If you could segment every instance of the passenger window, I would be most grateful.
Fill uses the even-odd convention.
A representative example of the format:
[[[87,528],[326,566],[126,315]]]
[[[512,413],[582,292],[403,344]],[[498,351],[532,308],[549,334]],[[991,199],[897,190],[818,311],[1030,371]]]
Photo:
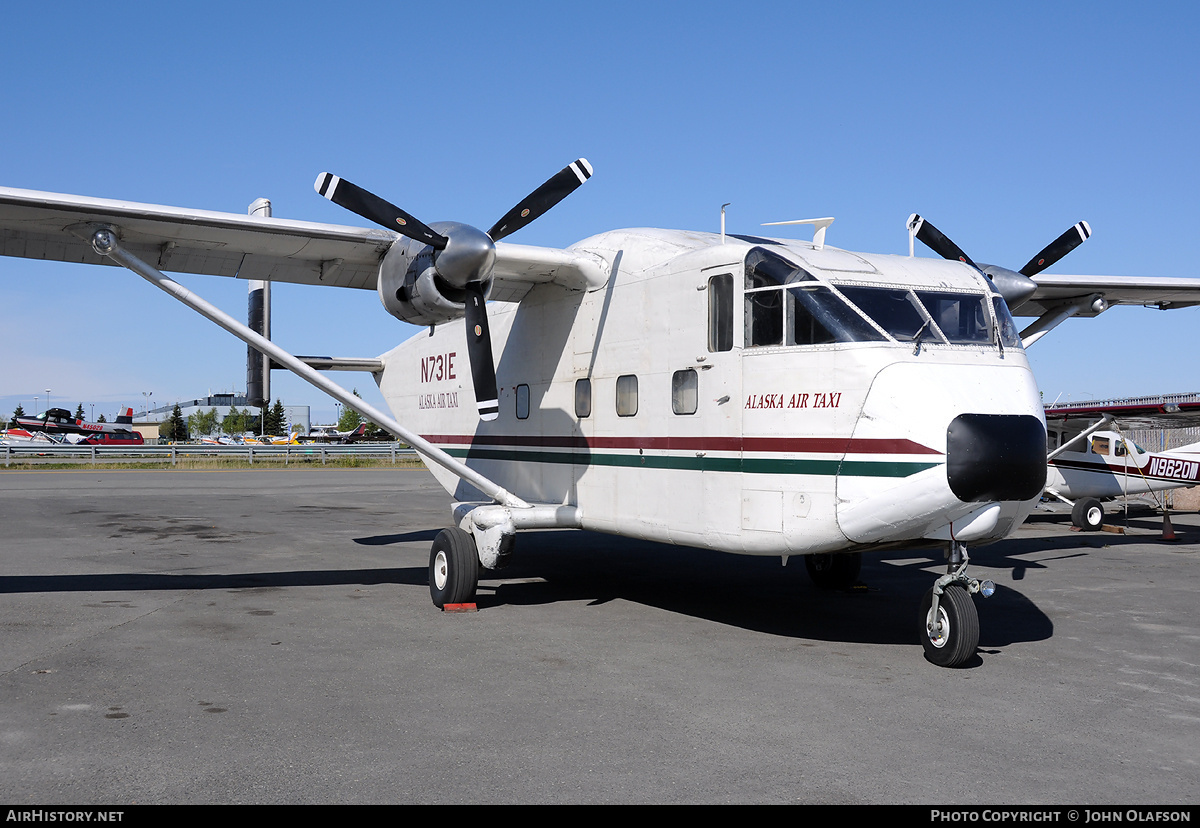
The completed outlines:
[[[733,346],[733,274],[721,274],[710,278],[708,285],[709,315],[708,338],[708,351],[713,352],[730,351]]]
[[[575,385],[575,413],[577,418],[582,419],[590,417],[592,406],[591,383],[589,378],[578,379]]]
[[[622,375],[617,378],[616,385],[616,411],[619,417],[631,417],[636,415],[638,410],[638,381],[636,375]]]
[[[516,415],[518,419],[527,419],[529,415],[530,402],[529,385],[518,385],[516,389]]]
[[[675,414],[688,415],[696,413],[698,406],[698,373],[693,369],[686,369],[674,372],[672,379],[672,409]]]
[[[1108,456],[1109,452],[1109,439],[1106,437],[1095,437],[1091,440],[1093,451],[1097,454]]]

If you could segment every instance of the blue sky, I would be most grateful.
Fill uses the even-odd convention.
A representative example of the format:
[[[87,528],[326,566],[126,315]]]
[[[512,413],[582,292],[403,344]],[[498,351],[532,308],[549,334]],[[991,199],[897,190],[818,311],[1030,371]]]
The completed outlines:
[[[560,247],[615,226],[715,229],[726,201],[730,232],[758,232],[762,221],[833,215],[827,243],[853,250],[906,253],[905,219],[915,210],[931,220],[977,260],[1017,267],[1080,218],[1091,222],[1093,237],[1053,269],[1063,273],[1200,276],[1192,246],[1200,211],[1197,136],[1200,125],[1200,7],[1193,3],[650,3],[311,3],[63,3],[6,7],[0,65],[0,185],[234,212],[261,196],[273,199],[275,216],[358,225],[365,223],[315,195],[315,174],[328,169],[377,192],[425,221],[455,219],[485,227],[574,157],[587,156],[596,170],[588,184],[511,241]],[[244,387],[244,346],[128,271],[0,258],[0,412],[52,402],[112,415],[118,405],[163,402]],[[1046,400],[1200,391],[1193,346],[1200,308],[1169,312],[1119,306],[1094,320],[1069,320],[1028,352]],[[374,293],[281,285],[275,291],[274,339],[294,352],[374,357],[415,332],[384,313]],[[313,407],[314,422],[333,418],[333,401],[283,372],[275,372],[273,397]],[[246,284],[209,276],[180,280],[236,316],[244,317]],[[382,402],[367,375],[341,375],[377,405]]]

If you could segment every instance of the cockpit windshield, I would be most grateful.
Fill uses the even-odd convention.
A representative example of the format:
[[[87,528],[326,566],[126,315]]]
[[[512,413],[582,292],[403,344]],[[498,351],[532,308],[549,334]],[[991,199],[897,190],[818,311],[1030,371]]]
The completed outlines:
[[[1021,348],[1021,341],[1008,307],[1000,295],[950,290],[928,290],[823,281],[795,263],[770,250],[756,246],[747,256],[745,264],[745,343],[747,347],[823,344],[845,342],[887,341],[889,337],[897,341],[924,344],[981,345],[996,343],[1002,348]]]

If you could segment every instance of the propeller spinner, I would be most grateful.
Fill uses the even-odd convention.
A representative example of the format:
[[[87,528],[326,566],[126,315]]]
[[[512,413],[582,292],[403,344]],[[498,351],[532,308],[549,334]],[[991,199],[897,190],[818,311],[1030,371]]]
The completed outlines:
[[[498,417],[498,394],[486,306],[485,290],[495,262],[495,242],[524,227],[545,213],[591,177],[593,167],[582,157],[565,167],[532,192],[501,218],[486,234],[471,225],[457,224],[443,227],[447,234],[439,233],[400,208],[364,189],[328,172],[318,175],[314,187],[318,193],[333,202],[381,226],[434,248],[433,266],[438,275],[448,284],[465,292],[466,341],[476,401],[481,419],[487,421]]]

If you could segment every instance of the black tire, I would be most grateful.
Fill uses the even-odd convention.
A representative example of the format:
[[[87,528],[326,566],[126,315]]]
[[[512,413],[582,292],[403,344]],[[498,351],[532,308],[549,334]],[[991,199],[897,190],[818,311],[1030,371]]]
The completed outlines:
[[[1083,531],[1097,531],[1102,527],[1104,512],[1100,501],[1094,498],[1084,498],[1075,502],[1072,511],[1072,523]]]
[[[470,534],[459,528],[453,527],[440,531],[432,543],[429,566],[429,587],[433,604],[440,608],[448,604],[471,603],[475,601],[480,566],[475,542]]]
[[[806,569],[815,586],[824,589],[847,589],[855,584],[861,571],[862,555],[857,553],[804,555]]]
[[[951,667],[959,666],[974,655],[979,642],[979,623],[977,611],[969,592],[959,583],[952,583],[946,587],[939,599],[938,613],[942,623],[942,629],[936,629],[931,612],[933,595],[933,587],[926,593],[922,601],[919,616],[919,633],[927,660],[940,666]]]

